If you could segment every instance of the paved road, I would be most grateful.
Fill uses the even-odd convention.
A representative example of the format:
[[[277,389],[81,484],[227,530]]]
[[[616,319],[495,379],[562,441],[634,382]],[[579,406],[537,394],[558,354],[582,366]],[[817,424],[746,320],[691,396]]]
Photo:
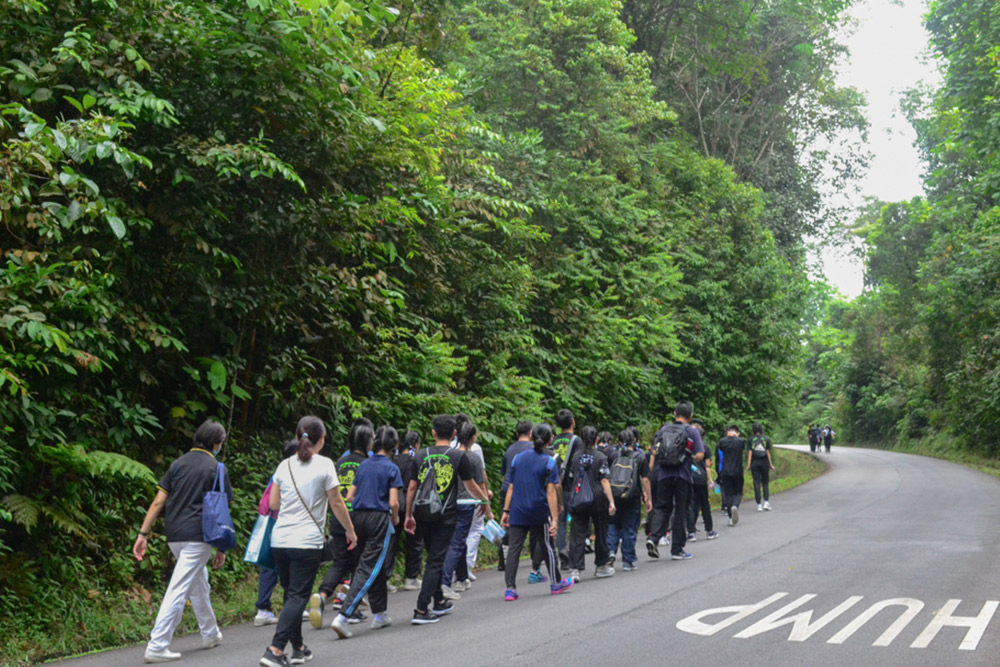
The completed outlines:
[[[652,561],[642,552],[639,570],[596,581],[589,570],[582,583],[566,596],[549,597],[546,586],[521,585],[522,600],[504,603],[501,573],[486,571],[456,605],[456,613],[433,626],[413,627],[408,624],[416,593],[390,595],[390,613],[399,625],[378,632],[358,625],[351,640],[336,640],[331,630],[316,631],[307,625],[306,640],[317,656],[312,664],[381,665],[413,663],[438,667],[488,665],[636,665],[761,664],[780,666],[997,665],[1000,660],[1000,620],[993,616],[1000,599],[1000,546],[996,528],[1000,515],[1000,480],[945,462],[908,455],[835,447],[831,455],[819,455],[831,465],[828,474],[773,499],[774,512],[756,514],[751,497],[738,527],[721,526],[720,540],[691,543],[692,561]],[[196,650],[198,636],[176,638],[172,648],[184,652],[183,667],[254,666],[274,628],[225,627],[225,644],[211,651]],[[142,663],[142,646],[66,661],[70,667],[134,665]]]

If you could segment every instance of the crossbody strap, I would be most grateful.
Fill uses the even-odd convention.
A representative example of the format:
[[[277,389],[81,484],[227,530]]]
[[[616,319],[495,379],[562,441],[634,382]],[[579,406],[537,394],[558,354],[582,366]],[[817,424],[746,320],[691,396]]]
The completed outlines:
[[[314,522],[324,540],[326,536],[325,530],[320,525],[320,524],[315,518],[307,504],[305,502],[298,488],[293,475],[291,466],[290,459],[287,460],[287,465],[290,477],[293,483],[293,487],[297,494],[307,513]]]

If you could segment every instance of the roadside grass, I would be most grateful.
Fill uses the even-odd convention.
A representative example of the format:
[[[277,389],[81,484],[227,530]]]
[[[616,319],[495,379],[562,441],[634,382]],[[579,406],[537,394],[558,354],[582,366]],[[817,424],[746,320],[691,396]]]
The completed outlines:
[[[37,608],[28,613],[8,616],[0,621],[0,635],[5,638],[0,648],[0,667],[24,667],[69,656],[76,656],[145,642],[153,624],[160,600],[166,586],[166,581],[159,591],[136,589],[115,594],[94,592],[77,600],[69,617],[55,619],[43,609]],[[213,582],[212,605],[221,626],[251,621],[256,612],[257,575],[251,574],[232,585],[224,587]],[[795,487],[825,472],[826,464],[807,453],[775,449],[772,455],[777,470],[772,473],[771,492],[778,493]],[[482,541],[479,552],[479,570],[497,566],[498,550],[493,544]],[[197,632],[197,622],[188,604],[177,635]],[[397,571],[390,580],[394,585],[403,586],[402,557],[397,557]],[[752,476],[746,472],[744,498],[753,498]],[[282,592],[279,584],[272,596],[275,611],[280,611]],[[710,501],[714,510],[720,507],[721,495],[710,493]],[[1000,477],[1000,465],[993,472]]]

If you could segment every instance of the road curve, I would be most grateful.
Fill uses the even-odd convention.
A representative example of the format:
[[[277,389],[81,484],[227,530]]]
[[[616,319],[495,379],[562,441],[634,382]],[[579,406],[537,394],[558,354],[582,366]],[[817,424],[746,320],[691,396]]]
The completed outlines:
[[[650,560],[640,548],[639,570],[596,581],[590,565],[581,583],[565,596],[548,596],[548,586],[525,584],[526,568],[519,573],[521,601],[504,603],[502,573],[488,570],[456,604],[456,613],[431,626],[409,626],[415,593],[391,594],[389,612],[398,625],[377,632],[358,625],[351,640],[337,640],[330,630],[315,631],[307,625],[305,636],[316,657],[314,664],[383,665],[408,663],[447,666],[550,664],[554,665],[745,664],[776,666],[888,666],[996,665],[1000,660],[997,609],[1000,604],[1000,564],[996,526],[1000,515],[1000,479],[940,460],[873,450],[835,447],[831,455],[819,454],[831,467],[822,477],[772,498],[774,512],[755,513],[751,490],[738,526],[729,529],[716,511],[720,539],[689,544],[693,559],[681,562]],[[224,628],[225,643],[214,650],[200,651],[198,635],[175,638],[172,648],[183,653],[182,667],[247,667],[256,664],[274,629],[244,625]],[[64,661],[66,667],[141,665],[142,645]]]

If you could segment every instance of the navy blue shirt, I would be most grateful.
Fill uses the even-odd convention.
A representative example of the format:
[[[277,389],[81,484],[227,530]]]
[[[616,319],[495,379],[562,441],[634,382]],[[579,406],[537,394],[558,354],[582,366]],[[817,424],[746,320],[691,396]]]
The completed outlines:
[[[559,484],[558,464],[552,456],[544,452],[538,453],[532,449],[518,454],[512,461],[509,473],[510,483],[513,487],[511,502],[509,509],[509,522],[513,525],[523,526],[544,525],[549,519],[549,509],[547,497],[547,484]]]
[[[511,464],[514,458],[522,452],[534,448],[531,441],[518,440],[511,444],[508,448],[504,456],[501,467],[501,474],[503,479],[501,489],[501,498],[505,500],[507,490],[510,484],[510,480],[509,476]]]
[[[402,480],[399,468],[384,455],[380,454],[375,454],[358,466],[355,472],[353,484],[357,489],[352,504],[352,510],[369,510],[386,512],[390,511],[389,498],[391,488],[402,489]]]

